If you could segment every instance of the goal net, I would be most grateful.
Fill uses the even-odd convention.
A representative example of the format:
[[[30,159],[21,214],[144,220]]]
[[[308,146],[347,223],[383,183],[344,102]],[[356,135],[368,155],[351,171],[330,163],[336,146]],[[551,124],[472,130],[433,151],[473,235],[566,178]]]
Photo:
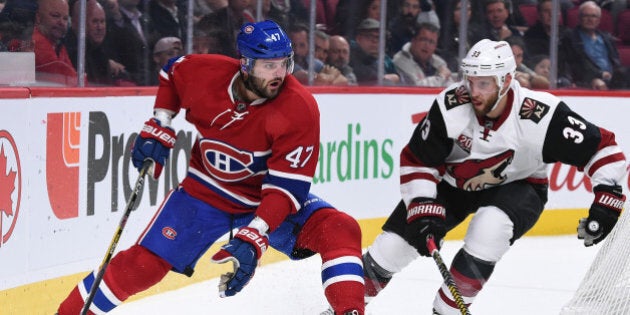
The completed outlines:
[[[575,315],[579,314],[598,315],[630,315],[630,210],[624,210],[614,229],[610,233],[597,254],[593,262],[573,297],[562,309],[561,315]]]

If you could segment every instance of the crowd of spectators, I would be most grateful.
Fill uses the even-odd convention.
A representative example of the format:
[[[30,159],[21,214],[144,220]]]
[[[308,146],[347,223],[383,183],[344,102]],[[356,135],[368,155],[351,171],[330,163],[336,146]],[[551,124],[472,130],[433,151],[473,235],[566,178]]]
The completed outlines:
[[[192,53],[215,53],[237,57],[235,37],[242,24],[260,19],[272,19],[282,25],[292,40],[295,52],[295,76],[304,84],[327,85],[354,85],[445,86],[459,79],[459,52],[462,39],[466,49],[482,38],[507,41],[512,47],[518,66],[516,78],[522,85],[537,89],[549,88],[630,89],[630,42],[628,28],[630,24],[630,0],[591,1],[577,0],[560,0],[558,32],[556,82],[551,82],[550,42],[552,26],[552,0],[497,0],[467,1],[466,15],[461,17],[461,0],[387,0],[385,34],[381,34],[381,0],[263,0],[260,5],[257,0],[194,0],[193,17]],[[85,84],[89,86],[149,86],[158,84],[159,70],[168,58],[185,53],[188,21],[187,12],[188,0],[86,0],[85,49]],[[0,51],[35,53],[37,82],[70,86],[77,85],[80,0],[0,0]],[[316,29],[308,29],[310,1],[316,1]],[[464,18],[467,22],[467,36],[460,38],[459,27]],[[384,46],[383,73],[379,67],[379,53]],[[308,47],[311,31],[315,39],[314,47]],[[311,59],[309,50],[314,50],[315,56]]]

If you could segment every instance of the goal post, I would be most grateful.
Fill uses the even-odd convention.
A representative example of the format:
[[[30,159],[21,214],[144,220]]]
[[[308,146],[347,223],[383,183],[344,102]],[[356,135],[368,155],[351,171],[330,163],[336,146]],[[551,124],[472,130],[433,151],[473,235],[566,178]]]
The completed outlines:
[[[560,315],[630,315],[630,212],[627,208],[622,213],[615,227],[603,242],[601,247],[571,300],[562,308]]]

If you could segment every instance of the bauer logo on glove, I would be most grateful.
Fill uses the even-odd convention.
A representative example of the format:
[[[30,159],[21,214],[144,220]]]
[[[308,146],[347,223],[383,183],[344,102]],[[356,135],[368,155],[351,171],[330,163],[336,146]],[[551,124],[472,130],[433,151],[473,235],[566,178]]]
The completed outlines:
[[[176,139],[175,131],[171,127],[162,126],[160,120],[154,118],[147,120],[140,133],[137,137],[132,148],[132,163],[137,169],[141,168],[144,161],[148,159],[154,161],[154,165],[151,174],[154,179],[158,179],[169,155],[170,151],[174,146]]]

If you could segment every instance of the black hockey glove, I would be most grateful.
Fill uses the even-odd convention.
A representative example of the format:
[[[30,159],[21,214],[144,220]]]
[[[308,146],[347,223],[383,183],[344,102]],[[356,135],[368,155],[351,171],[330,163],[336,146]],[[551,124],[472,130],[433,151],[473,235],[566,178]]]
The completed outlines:
[[[416,249],[420,255],[430,257],[430,253],[427,247],[426,241],[428,235],[433,235],[437,248],[441,247],[442,240],[446,233],[445,216],[445,208],[434,199],[430,198],[414,198],[407,208],[407,224],[404,237],[406,241]]]
[[[625,197],[622,193],[621,187],[617,185],[615,186],[599,185],[593,188],[595,195],[595,199],[590,208],[588,217],[580,219],[577,230],[578,234],[578,239],[584,239],[584,244],[587,247],[600,242],[609,234],[615,225],[622,210],[625,201]]]

